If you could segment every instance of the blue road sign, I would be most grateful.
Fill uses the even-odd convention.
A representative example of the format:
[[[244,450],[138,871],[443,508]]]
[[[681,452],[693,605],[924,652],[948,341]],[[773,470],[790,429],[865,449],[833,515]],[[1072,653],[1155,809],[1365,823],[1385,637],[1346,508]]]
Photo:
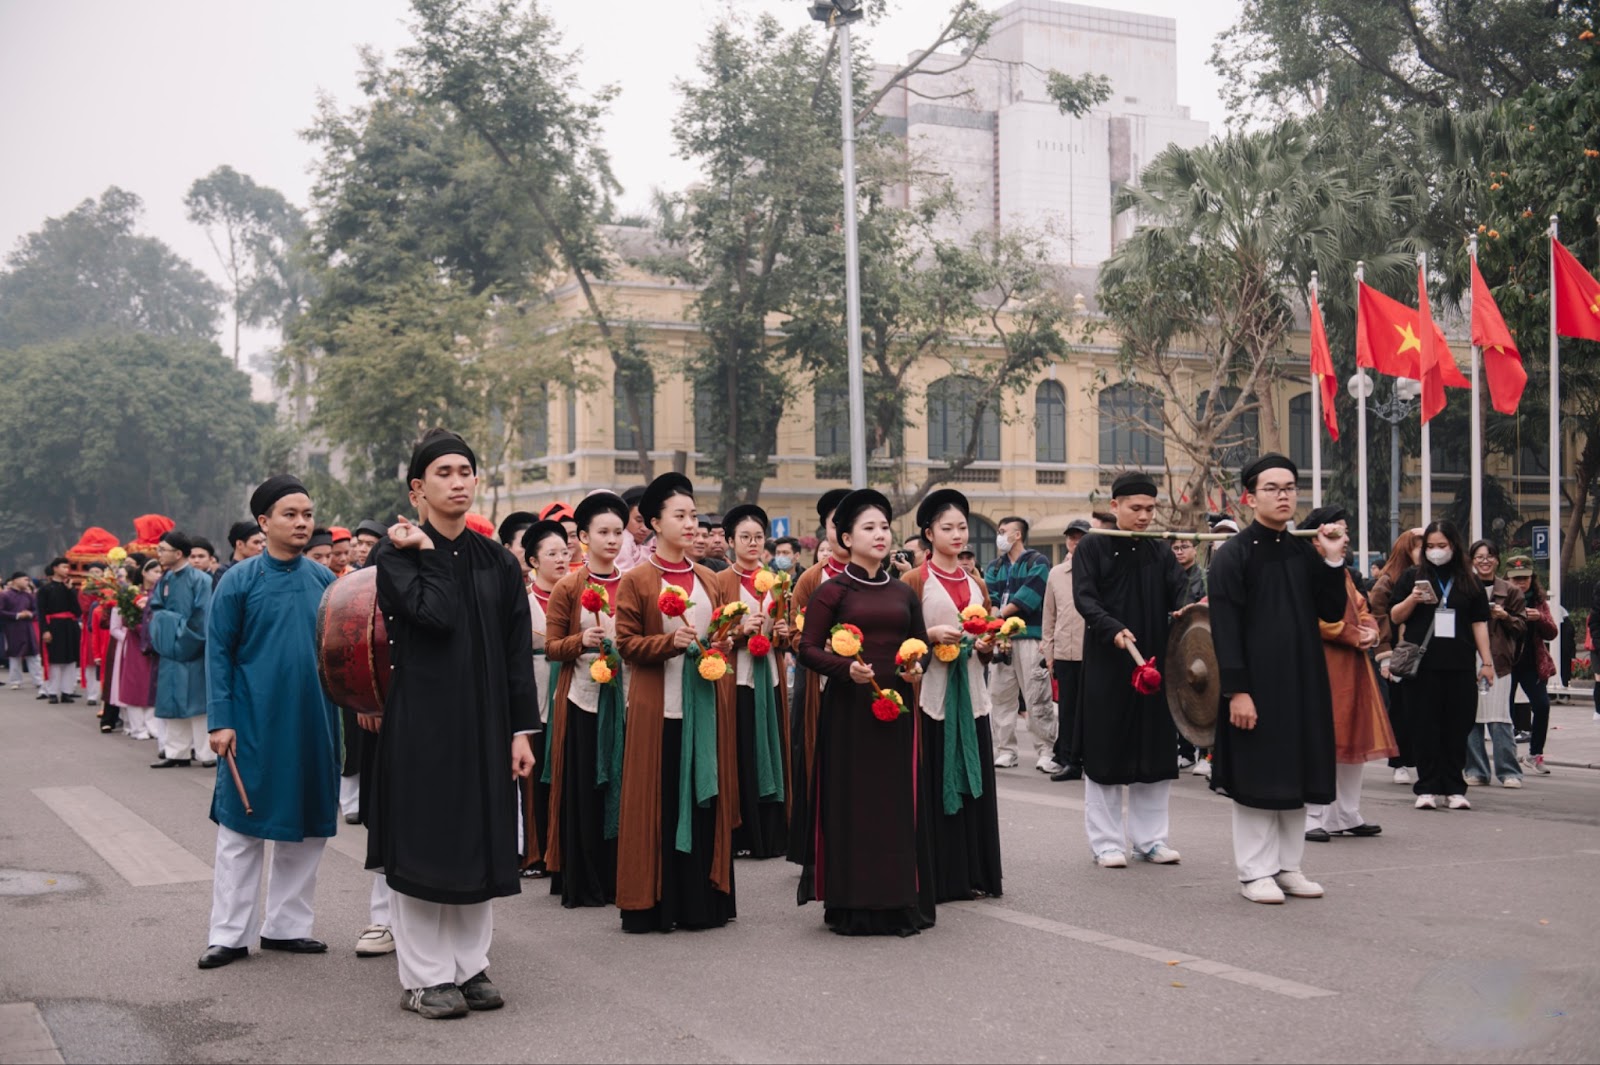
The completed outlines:
[[[790,519],[787,517],[776,517],[771,519],[770,524],[770,534],[772,538],[777,539],[790,536]]]
[[[1548,525],[1535,525],[1532,529],[1532,555],[1535,560],[1548,560],[1550,546]]]

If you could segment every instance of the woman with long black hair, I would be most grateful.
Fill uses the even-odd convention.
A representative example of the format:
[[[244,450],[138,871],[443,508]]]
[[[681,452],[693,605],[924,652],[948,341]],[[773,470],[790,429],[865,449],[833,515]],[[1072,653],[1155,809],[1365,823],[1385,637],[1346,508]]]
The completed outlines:
[[[1471,545],[1469,551],[1473,570],[1483,584],[1490,610],[1489,634],[1495,677],[1488,692],[1480,692],[1476,720],[1469,734],[1466,768],[1468,786],[1482,786],[1497,778],[1505,788],[1521,788],[1522,772],[1516,753],[1511,714],[1513,664],[1526,632],[1525,603],[1522,593],[1498,575],[1499,549],[1490,541],[1480,540]],[[1494,758],[1492,768],[1485,752],[1485,738],[1492,742]]]
[[[919,808],[918,781],[922,724],[911,685],[897,674],[896,657],[905,639],[926,640],[920,598],[884,568],[891,541],[892,507],[882,493],[863,488],[846,495],[833,514],[836,538],[850,559],[843,573],[821,585],[809,601],[799,652],[807,668],[825,678],[817,730],[811,827],[807,837],[798,902],[823,901],[825,925],[842,935],[912,935],[935,923],[935,877],[930,822]],[[854,626],[854,639],[831,639],[834,626]]]
[[[1560,630],[1552,614],[1547,596],[1533,568],[1532,560],[1526,556],[1515,556],[1507,562],[1506,578],[1524,595],[1524,616],[1527,621],[1528,631],[1512,670],[1513,686],[1521,688],[1527,700],[1531,714],[1531,735],[1525,763],[1537,774],[1548,775],[1550,771],[1545,765],[1544,751],[1550,716],[1550,703],[1547,687],[1548,679],[1556,674],[1556,667],[1548,648],[1548,642],[1556,638]]]
[[[1490,686],[1495,678],[1488,632],[1491,609],[1482,584],[1470,567],[1465,543],[1456,527],[1450,521],[1434,521],[1424,531],[1423,562],[1404,571],[1395,591],[1410,590],[1392,603],[1390,614],[1398,639],[1426,645],[1417,675],[1404,683],[1416,685],[1408,702],[1420,778],[1413,786],[1416,809],[1435,809],[1442,797],[1450,809],[1470,809],[1463,772],[1467,737],[1476,719],[1478,690],[1473,679]]]

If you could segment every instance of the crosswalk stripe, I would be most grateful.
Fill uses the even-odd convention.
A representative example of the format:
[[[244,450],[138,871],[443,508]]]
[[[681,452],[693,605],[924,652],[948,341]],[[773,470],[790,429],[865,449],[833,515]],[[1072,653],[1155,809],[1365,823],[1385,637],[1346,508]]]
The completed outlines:
[[[94,786],[35,788],[32,792],[132,886],[138,887],[212,880],[211,867],[121,803]]]

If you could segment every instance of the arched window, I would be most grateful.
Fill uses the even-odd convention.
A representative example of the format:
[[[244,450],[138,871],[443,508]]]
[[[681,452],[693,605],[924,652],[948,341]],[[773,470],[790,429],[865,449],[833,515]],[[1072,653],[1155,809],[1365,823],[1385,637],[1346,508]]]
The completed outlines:
[[[637,451],[641,445],[645,450],[653,450],[655,446],[653,406],[655,388],[652,370],[647,366],[643,366],[626,374],[620,368],[614,375],[614,445],[616,450],[628,452]],[[628,398],[631,393],[637,395],[640,412],[642,441],[635,440],[630,417]]]
[[[1100,428],[1099,461],[1102,466],[1158,466],[1164,464],[1164,440],[1161,434],[1161,400],[1149,387],[1128,383],[1119,383],[1102,390],[1098,398]]]
[[[814,387],[814,442],[815,454],[819,457],[829,457],[848,454],[849,442],[848,392],[845,386],[838,383],[818,381]]]
[[[1066,402],[1064,388],[1058,382],[1046,380],[1039,385],[1036,394],[1035,432],[1036,436],[1036,460],[1041,463],[1053,463],[1060,464],[1066,462]]]
[[[1256,456],[1260,451],[1259,410],[1250,410],[1233,418],[1222,431],[1215,444],[1215,462],[1225,469],[1234,469]],[[1223,386],[1215,409],[1218,415],[1224,414],[1240,403],[1241,391],[1232,386]],[[1210,393],[1203,390],[1197,399],[1196,418],[1203,416]],[[1248,402],[1255,402],[1255,396],[1246,397]]]
[[[1289,426],[1290,458],[1300,469],[1309,470],[1311,465],[1312,416],[1310,392],[1305,392],[1291,398],[1289,405]]]
[[[973,425],[973,415],[984,392],[983,383],[971,376],[952,375],[934,382],[927,390],[928,451],[930,460],[948,460],[965,456]],[[1000,457],[1000,432],[998,415],[991,404],[984,408],[979,428],[978,444],[974,458],[978,461],[998,461]]]
[[[989,565],[998,555],[995,543],[997,529],[995,525],[976,513],[970,513],[968,520],[968,544],[975,553],[977,564],[981,570]]]
[[[523,461],[531,461],[545,456],[549,450],[549,393],[548,384],[542,383],[523,399],[521,412],[520,443],[520,456]]]

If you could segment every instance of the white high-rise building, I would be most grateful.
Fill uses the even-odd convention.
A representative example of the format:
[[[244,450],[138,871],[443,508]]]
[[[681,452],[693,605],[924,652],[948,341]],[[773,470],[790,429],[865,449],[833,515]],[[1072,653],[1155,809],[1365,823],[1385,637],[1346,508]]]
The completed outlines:
[[[958,71],[966,56],[946,54],[931,56],[923,71],[894,88],[878,108],[888,129],[905,140],[912,158],[953,181],[964,211],[943,236],[966,236],[987,228],[1025,227],[1048,232],[1059,263],[1090,266],[1105,260],[1131,228],[1131,219],[1115,220],[1110,207],[1117,185],[1137,182],[1140,171],[1170,143],[1193,148],[1208,139],[1208,127],[1177,102],[1175,20],[1052,0],[1015,0],[1001,8],[989,43]],[[1050,71],[1079,76],[1092,72],[1109,78],[1112,96],[1081,119],[1062,114],[1046,90]],[[898,68],[879,65],[880,86]]]

